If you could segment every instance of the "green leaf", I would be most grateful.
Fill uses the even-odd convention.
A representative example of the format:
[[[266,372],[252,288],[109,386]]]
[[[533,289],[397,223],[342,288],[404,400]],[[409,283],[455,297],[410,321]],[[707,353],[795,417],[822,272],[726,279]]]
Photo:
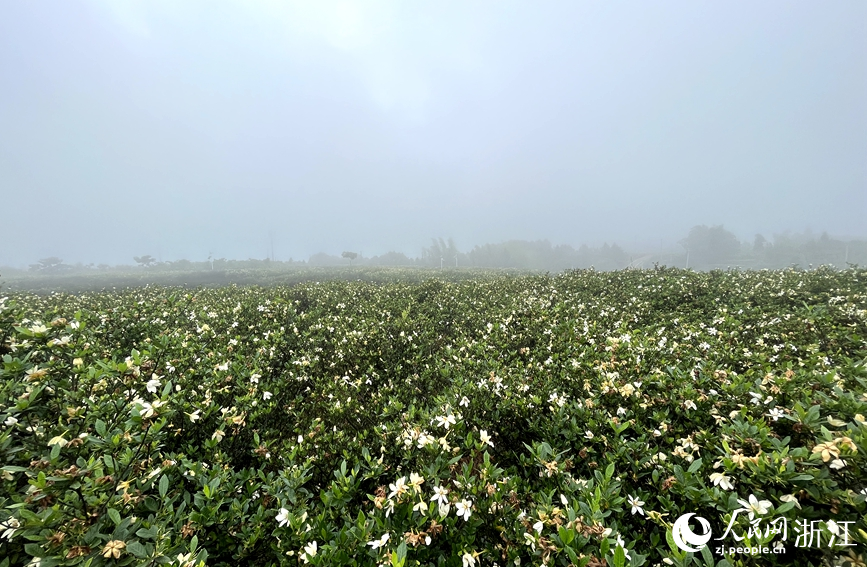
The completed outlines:
[[[107,512],[109,516],[114,523],[115,525],[119,525],[121,522],[121,518],[120,514],[116,509],[110,508],[109,508]]]
[[[564,546],[568,546],[573,540],[575,535],[575,531],[569,528],[561,527],[558,528],[558,534],[560,539]]]
[[[625,552],[622,546],[618,545],[615,550],[613,560],[614,567],[624,567],[626,558],[625,557]]]
[[[702,459],[699,458],[692,463],[688,469],[687,473],[692,474],[699,470],[702,465]]]
[[[161,498],[165,496],[168,490],[169,486],[169,481],[167,475],[162,475],[159,482],[159,493]]]
[[[706,545],[700,549],[701,553],[706,565],[714,566],[715,562],[708,546]]]
[[[101,437],[105,437],[106,435],[106,426],[105,422],[100,419],[97,419],[95,423],[95,428],[97,432]]]
[[[151,526],[148,528],[142,528],[136,531],[136,536],[142,539],[155,539],[158,533],[157,526]]]
[[[795,505],[795,501],[789,501],[784,503],[775,509],[775,514],[782,514],[792,509]]]
[[[139,542],[134,540],[127,543],[126,546],[126,550],[133,555],[138,558],[144,558],[148,556],[147,551],[143,545]]]
[[[666,534],[666,540],[672,552],[676,554],[679,552],[679,549],[675,543],[671,529],[666,529],[665,536]]]

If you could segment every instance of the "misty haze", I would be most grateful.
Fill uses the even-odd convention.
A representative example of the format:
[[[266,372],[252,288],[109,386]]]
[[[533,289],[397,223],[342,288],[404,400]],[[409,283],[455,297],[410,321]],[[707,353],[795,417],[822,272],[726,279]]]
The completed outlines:
[[[867,2],[687,2],[299,0],[43,0],[0,4],[0,462],[0,567],[103,566],[555,567],[748,566],[865,567],[867,553]]]
[[[682,3],[612,6],[585,3],[465,4],[229,2],[213,7],[203,2],[93,2],[6,5],[0,22],[0,73],[7,88],[0,90],[0,169],[6,245],[0,252],[0,266],[23,270],[45,258],[60,258],[68,265],[135,265],[133,257],[151,255],[159,262],[264,259],[310,261],[352,250],[368,259],[393,253],[420,260],[433,239],[453,239],[461,254],[510,241],[549,241],[552,246],[618,246],[628,257],[593,261],[563,253],[515,267],[558,269],[588,265],[622,267],[644,256],[683,254],[684,259],[655,259],[685,267],[683,240],[694,226],[722,226],[750,249],[758,235],[770,245],[790,246],[828,234],[842,251],[834,256],[789,250],[768,259],[733,255],[711,265],[845,265],[845,243],[867,238],[863,216],[867,210],[867,11],[862,3],[697,5]],[[479,252],[464,265],[504,266],[495,253]]]

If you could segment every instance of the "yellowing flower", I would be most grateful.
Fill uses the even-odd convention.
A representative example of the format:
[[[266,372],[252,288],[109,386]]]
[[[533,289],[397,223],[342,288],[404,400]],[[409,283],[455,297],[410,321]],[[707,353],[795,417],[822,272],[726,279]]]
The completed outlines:
[[[26,371],[28,381],[34,381],[44,377],[48,374],[48,369],[41,369],[37,366],[34,366]]]
[[[834,441],[818,444],[812,449],[812,454],[821,454],[823,462],[827,462],[834,458],[839,458],[839,451]]]
[[[110,540],[104,547],[102,551],[102,555],[106,558],[113,557],[116,559],[118,559],[126,546],[125,542],[118,540]]]
[[[62,435],[59,436],[55,436],[50,441],[49,439],[48,446],[59,445],[60,447],[64,447],[68,442]]]
[[[410,486],[412,486],[416,493],[421,493],[421,485],[425,482],[424,478],[416,473],[410,473]]]

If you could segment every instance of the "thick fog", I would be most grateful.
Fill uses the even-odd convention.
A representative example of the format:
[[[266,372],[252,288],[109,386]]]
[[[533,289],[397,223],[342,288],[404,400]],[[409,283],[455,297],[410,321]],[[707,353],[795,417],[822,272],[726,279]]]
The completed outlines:
[[[0,12],[0,265],[25,266],[50,255],[72,262],[132,263],[133,255],[149,254],[159,260],[226,258],[306,259],[313,254],[356,250],[367,256],[395,251],[418,257],[433,237],[452,238],[460,250],[517,238],[572,245],[614,243],[626,249],[655,251],[676,244],[696,225],[722,225],[745,242],[791,229],[851,238],[867,237],[867,2],[447,2],[107,1],[4,2]]]

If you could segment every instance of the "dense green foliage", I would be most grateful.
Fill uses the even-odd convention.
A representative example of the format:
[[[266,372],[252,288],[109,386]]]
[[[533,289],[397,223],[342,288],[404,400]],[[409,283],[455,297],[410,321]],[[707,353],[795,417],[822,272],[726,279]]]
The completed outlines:
[[[855,561],[866,545],[867,271],[694,272],[659,269],[419,282],[309,282],[271,288],[231,287],[192,290],[160,287],[96,293],[41,295],[17,293],[0,301],[0,464],[0,565],[23,565],[41,557],[41,566],[123,564],[242,565],[518,565],[767,564],[838,565],[837,555]],[[796,548],[791,532],[783,556],[711,558],[709,551],[688,555],[670,543],[671,522],[688,511],[708,519],[717,538],[732,518],[739,534],[750,526],[742,504],[751,497],[769,504],[755,514],[764,520],[816,520],[826,535],[848,520],[851,547]],[[746,543],[770,542],[771,536],[747,536]]]

